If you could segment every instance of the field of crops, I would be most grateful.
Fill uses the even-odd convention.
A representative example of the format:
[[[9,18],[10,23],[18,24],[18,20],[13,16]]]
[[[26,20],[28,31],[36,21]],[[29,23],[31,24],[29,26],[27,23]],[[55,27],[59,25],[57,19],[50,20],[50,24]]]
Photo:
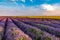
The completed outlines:
[[[57,19],[53,19],[47,18],[48,19],[44,18],[14,18],[6,17],[8,18],[4,17],[6,18],[3,17],[1,18],[0,19],[0,40],[60,40],[60,20]]]

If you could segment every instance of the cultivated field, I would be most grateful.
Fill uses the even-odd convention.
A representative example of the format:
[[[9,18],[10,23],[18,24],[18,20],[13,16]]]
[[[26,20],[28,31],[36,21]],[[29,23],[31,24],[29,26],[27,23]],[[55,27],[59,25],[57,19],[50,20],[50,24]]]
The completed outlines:
[[[60,40],[60,19],[59,19],[55,18],[57,19],[53,18],[37,18],[23,17],[10,17],[6,16],[8,17],[0,17],[0,40]]]

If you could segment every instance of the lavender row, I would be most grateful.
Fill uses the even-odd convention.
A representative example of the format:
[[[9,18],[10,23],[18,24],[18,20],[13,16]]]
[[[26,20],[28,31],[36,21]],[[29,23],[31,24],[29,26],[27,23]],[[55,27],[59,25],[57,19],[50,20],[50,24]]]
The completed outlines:
[[[54,24],[50,22],[46,21],[48,22],[40,22],[40,24],[42,24],[50,26],[56,28],[60,28],[60,25],[56,24]]]
[[[5,23],[6,19],[2,20],[0,22],[0,40],[3,40],[4,34],[4,30],[5,32],[4,27],[5,29]]]
[[[48,33],[45,31],[43,31],[45,36],[51,37],[51,40],[60,40],[60,39],[53,35]],[[34,27],[33,25],[32,27]],[[36,26],[36,28],[37,28],[37,27]]]
[[[6,40],[33,40],[31,38],[18,28],[9,18],[8,20],[6,28],[6,30],[5,37],[6,35]]]
[[[22,30],[27,34],[33,38],[33,40],[48,40],[51,39],[49,40],[53,40],[49,37],[43,35],[47,35],[48,34],[44,34],[48,32],[43,33],[45,32],[41,31],[39,31],[41,30],[37,28],[23,23],[15,20],[12,21]],[[53,38],[52,35],[51,37]],[[49,35],[50,35],[50,34],[49,33]],[[37,38],[36,39],[36,37],[37,37]],[[46,38],[47,38],[47,39],[46,39]]]
[[[18,27],[32,38],[32,40],[38,40],[38,39],[41,40],[41,36],[43,35],[43,32],[40,32],[40,34],[39,34],[39,31],[36,31],[36,28],[34,28],[30,26],[22,23],[22,22],[18,22],[18,21],[14,20],[13,21]],[[37,29],[38,30],[38,29]],[[39,34],[39,35],[38,35]]]
[[[52,20],[44,20],[47,22],[51,22],[53,24],[60,25],[60,23],[57,18],[57,20],[50,19]]]
[[[52,27],[40,24],[29,22],[25,22],[23,23],[29,24],[38,28],[49,33],[54,35],[60,37],[60,30],[58,29],[56,29]]]
[[[56,28],[60,28],[60,25],[55,23],[50,22],[54,19],[48,20],[44,19],[39,21],[39,19],[34,20],[24,19],[16,19],[18,20],[28,22],[33,22],[42,24],[50,26]]]

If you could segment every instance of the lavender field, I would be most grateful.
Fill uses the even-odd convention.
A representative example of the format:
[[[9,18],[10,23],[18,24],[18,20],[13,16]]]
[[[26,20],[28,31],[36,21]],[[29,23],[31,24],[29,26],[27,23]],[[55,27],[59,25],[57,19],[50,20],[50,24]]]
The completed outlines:
[[[49,18],[45,19],[47,18],[42,19],[44,18],[13,18],[7,17],[4,17],[0,18],[0,40],[60,40],[60,20],[56,19],[51,19]]]

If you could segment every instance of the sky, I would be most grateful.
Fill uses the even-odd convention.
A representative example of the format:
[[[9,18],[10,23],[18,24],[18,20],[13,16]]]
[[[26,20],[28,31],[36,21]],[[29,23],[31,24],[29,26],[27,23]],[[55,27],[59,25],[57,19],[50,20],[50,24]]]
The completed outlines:
[[[60,16],[60,0],[0,0],[0,16]]]

